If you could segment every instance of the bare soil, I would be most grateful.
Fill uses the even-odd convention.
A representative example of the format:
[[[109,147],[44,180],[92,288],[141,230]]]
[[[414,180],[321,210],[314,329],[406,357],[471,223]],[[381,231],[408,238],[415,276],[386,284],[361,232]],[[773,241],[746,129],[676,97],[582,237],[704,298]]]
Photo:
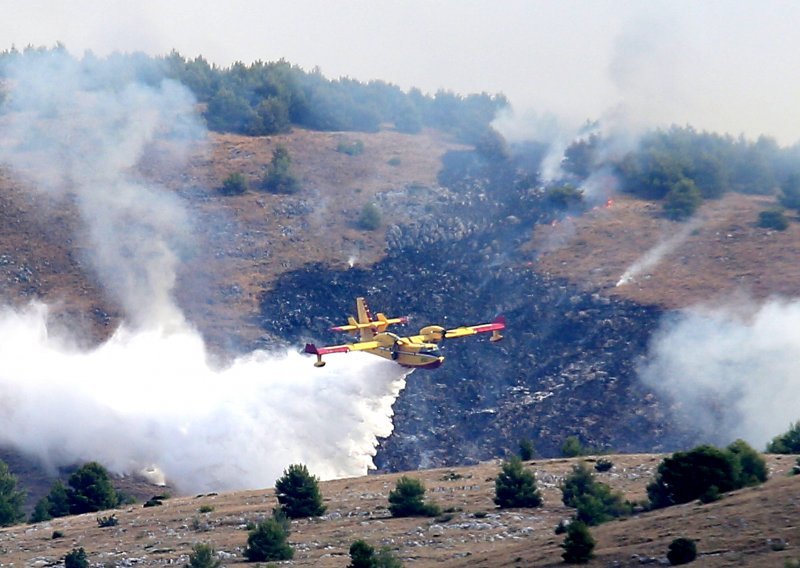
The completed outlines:
[[[348,545],[360,538],[377,547],[387,546],[408,566],[560,566],[563,537],[553,534],[558,522],[572,513],[562,504],[558,484],[577,461],[573,459],[527,461],[526,467],[535,471],[545,499],[541,508],[501,510],[493,505],[494,479],[500,469],[497,461],[470,467],[418,471],[409,475],[421,479],[427,488],[426,498],[435,501],[447,512],[437,518],[392,518],[387,509],[389,492],[401,474],[378,475],[322,482],[321,487],[327,509],[324,517],[292,521],[290,541],[296,553],[291,566],[345,567],[349,562]],[[68,517],[34,525],[23,525],[0,530],[0,566],[43,566],[55,564],[74,547],[84,547],[92,565],[128,565],[151,566],[186,563],[194,543],[210,543],[221,555],[225,566],[244,564],[243,552],[247,539],[246,526],[268,516],[277,503],[272,489],[167,499],[162,506],[144,508],[139,504],[109,512]],[[787,477],[786,472],[794,462],[794,456],[767,456],[772,478],[764,485],[727,494],[720,501],[704,505],[697,502],[633,516],[591,529],[598,543],[590,566],[632,566],[664,559],[671,540],[684,536],[698,541],[698,566],[781,566],[786,559],[800,558],[800,476]],[[645,498],[645,489],[662,457],[657,455],[608,455],[615,467],[596,476],[635,501]],[[114,514],[119,522],[116,527],[99,528],[97,517]],[[52,539],[54,531],[60,531],[64,537]]]

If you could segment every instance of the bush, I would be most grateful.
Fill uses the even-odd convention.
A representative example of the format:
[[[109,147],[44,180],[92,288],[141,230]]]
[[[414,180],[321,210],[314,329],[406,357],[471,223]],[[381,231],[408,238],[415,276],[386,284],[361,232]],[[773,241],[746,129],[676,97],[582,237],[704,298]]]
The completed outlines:
[[[564,550],[562,557],[565,563],[576,564],[583,564],[588,562],[593,556],[593,552],[596,542],[589,532],[587,525],[579,521],[574,521],[568,526],[566,535],[564,542],[561,546]]]
[[[215,550],[211,545],[199,543],[193,547],[193,551],[189,557],[189,564],[185,564],[185,568],[220,568],[223,562],[215,557]]]
[[[79,514],[104,510],[116,507],[119,503],[119,498],[106,469],[97,462],[88,462],[72,474],[68,480],[67,498],[70,514]]]
[[[515,456],[502,464],[502,470],[495,479],[495,496],[494,501],[500,508],[519,507],[539,507],[542,503],[542,497],[537,487],[536,480],[533,472],[524,469],[520,459]]]
[[[676,220],[683,220],[692,216],[702,203],[702,194],[693,181],[684,178],[674,183],[664,199],[663,209],[665,214],[669,219]]]
[[[74,548],[64,556],[64,568],[88,568],[89,564],[86,555],[85,550],[82,548]]]
[[[680,565],[689,563],[696,559],[697,551],[695,541],[690,539],[681,537],[673,540],[669,546],[667,557],[671,565]]]
[[[108,516],[101,517],[97,517],[96,521],[97,521],[99,527],[102,528],[117,526],[119,521],[113,513],[112,515]]]
[[[768,476],[768,470],[764,458],[743,440],[739,439],[726,447],[726,452],[732,460],[734,468],[735,484],[737,488],[757,485],[767,480]]]
[[[599,458],[595,464],[594,467],[597,472],[604,472],[609,471],[613,467],[613,463],[611,460],[604,458]]]
[[[259,523],[248,535],[247,545],[244,551],[244,556],[251,562],[290,560],[295,553],[287,541],[288,532],[278,519],[271,518]]]
[[[560,186],[552,187],[547,190],[545,194],[545,199],[550,206],[560,210],[565,210],[577,208],[583,205],[584,197],[583,191],[571,185],[567,184]]]
[[[275,483],[276,494],[282,510],[288,518],[302,518],[323,515],[326,509],[322,502],[322,498],[319,488],[318,479],[310,474],[306,466],[301,464],[292,464]]]
[[[372,231],[376,230],[381,226],[382,218],[379,208],[373,203],[367,203],[362,208],[358,223],[359,228]]]
[[[63,483],[59,480],[52,485],[49,494],[38,501],[30,518],[30,522],[34,523],[49,520],[53,518],[66,516],[70,514],[69,502],[66,488]]]
[[[561,486],[562,494],[562,500],[565,505],[576,509],[575,516],[577,520],[592,526],[606,522],[614,518],[628,515],[632,512],[630,504],[624,501],[621,493],[612,491],[608,485],[596,481],[587,465],[582,462],[573,467],[573,471],[567,476]]]
[[[529,461],[533,459],[534,453],[534,447],[532,442],[528,439],[522,439],[519,443],[519,456],[522,461]]]
[[[586,451],[577,436],[570,436],[566,438],[561,447],[561,455],[564,457],[578,457],[586,454]]]
[[[774,438],[767,446],[766,450],[768,453],[783,454],[800,454],[800,421],[790,424],[788,431]]]
[[[292,169],[292,161],[287,149],[283,145],[278,145],[273,151],[272,159],[269,165],[265,176],[262,182],[263,189],[271,193],[290,194],[296,193],[299,189],[299,183]]]
[[[780,231],[786,230],[789,226],[789,222],[782,209],[771,209],[759,212],[758,226],[762,228],[772,229]]]
[[[357,540],[351,544],[349,549],[350,561],[348,568],[375,568],[375,549],[363,540]]]
[[[246,179],[243,174],[237,172],[229,174],[224,180],[221,188],[221,192],[226,195],[240,195],[245,193],[248,189],[248,184]]]
[[[6,463],[0,460],[0,526],[11,526],[23,520],[25,516],[23,510],[25,498],[25,492],[17,490],[17,477],[10,473]]]
[[[389,507],[392,516],[397,517],[423,516],[434,517],[440,514],[440,510],[438,506],[432,503],[424,503],[425,488],[421,481],[403,475],[397,482],[395,489],[390,492],[388,498],[390,504]]]
[[[738,440],[723,450],[707,445],[699,446],[687,452],[678,452],[664,459],[658,468],[655,480],[646,487],[652,508],[658,508],[692,501],[699,498],[708,503],[715,500],[723,493],[746,486],[760,483],[767,479],[766,465],[762,457],[743,441]]]

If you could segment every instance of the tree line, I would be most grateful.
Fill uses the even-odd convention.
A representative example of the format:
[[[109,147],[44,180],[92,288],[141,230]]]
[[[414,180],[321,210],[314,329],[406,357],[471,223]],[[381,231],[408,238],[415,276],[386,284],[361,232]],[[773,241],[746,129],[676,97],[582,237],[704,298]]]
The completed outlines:
[[[101,60],[88,52],[79,62],[68,54],[62,44],[52,48],[28,47],[20,51],[13,48],[0,53],[0,73],[4,73],[7,63],[26,58],[65,57],[80,65],[82,70],[121,84],[131,80],[155,86],[166,77],[178,81],[193,91],[210,130],[257,136],[289,132],[294,126],[323,131],[378,131],[381,125],[389,123],[400,132],[417,133],[424,127],[430,127],[454,134],[458,139],[468,143],[475,143],[487,129],[499,110],[510,104],[504,95],[483,93],[464,96],[442,89],[431,95],[414,88],[404,91],[396,85],[380,80],[364,82],[346,77],[331,79],[324,76],[319,68],[307,71],[282,59],[270,62],[258,61],[248,64],[237,62],[227,67],[216,66],[200,55],[190,60],[174,50],[167,56],[152,57],[142,53],[114,54]]]

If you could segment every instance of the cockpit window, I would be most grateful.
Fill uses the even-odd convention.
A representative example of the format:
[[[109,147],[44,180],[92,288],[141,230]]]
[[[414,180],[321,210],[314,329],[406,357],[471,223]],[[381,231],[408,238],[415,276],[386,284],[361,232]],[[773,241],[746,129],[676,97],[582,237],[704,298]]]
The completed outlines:
[[[440,355],[440,351],[438,347],[434,347],[432,348],[420,349],[419,354],[424,355],[438,356]]]

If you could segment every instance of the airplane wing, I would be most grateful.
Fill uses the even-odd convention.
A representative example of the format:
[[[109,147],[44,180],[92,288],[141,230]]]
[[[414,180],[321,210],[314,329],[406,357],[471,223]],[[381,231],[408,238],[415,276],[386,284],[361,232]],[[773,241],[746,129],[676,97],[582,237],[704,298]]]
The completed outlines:
[[[503,337],[498,332],[506,328],[505,316],[500,316],[491,323],[475,325],[476,326],[464,326],[444,331],[442,338],[447,339],[471,335],[479,333],[489,332],[493,332],[492,340],[497,341]]]
[[[306,344],[304,352],[317,355],[322,355],[334,353],[344,353],[352,351],[357,351],[374,349],[380,346],[379,341],[369,341],[365,342],[359,342],[347,344],[322,347],[318,347],[311,343]]]

